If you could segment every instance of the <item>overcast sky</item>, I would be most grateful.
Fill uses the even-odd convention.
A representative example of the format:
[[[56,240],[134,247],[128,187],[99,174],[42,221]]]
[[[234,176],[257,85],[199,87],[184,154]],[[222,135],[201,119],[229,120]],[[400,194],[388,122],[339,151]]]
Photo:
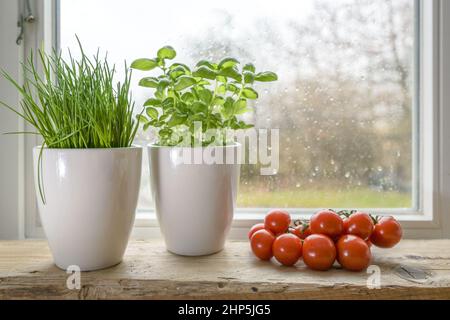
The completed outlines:
[[[183,37],[193,36],[213,28],[223,17],[223,12],[227,11],[233,16],[236,32],[243,32],[252,27],[257,19],[269,17],[271,22],[277,21],[281,23],[287,19],[304,19],[311,11],[314,0],[219,0],[182,0],[160,1],[138,0],[61,0],[61,44],[62,48],[75,45],[74,33],[79,36],[87,50],[94,51],[98,47],[108,50],[112,60],[120,61],[126,58],[131,60],[136,56],[142,56],[151,54],[164,44],[180,45],[183,41]],[[179,56],[183,58],[183,50],[179,50]]]
[[[154,57],[158,48],[165,45],[172,45],[177,51],[177,61],[192,64],[194,59],[198,59],[198,52],[194,52],[189,39],[202,39],[216,29],[231,26],[226,20],[228,15],[232,17],[234,28],[225,32],[230,32],[230,39],[236,39],[236,47],[248,47],[256,59],[255,63],[258,69],[273,70],[286,77],[294,70],[276,61],[266,61],[272,56],[260,50],[262,40],[257,37],[261,34],[257,22],[263,21],[269,24],[274,30],[278,30],[275,36],[283,38],[290,35],[283,31],[288,20],[301,21],[311,14],[315,0],[220,0],[182,0],[160,1],[138,0],[61,0],[61,48],[63,52],[69,47],[75,57],[78,50],[75,35],[79,36],[86,52],[95,53],[99,47],[102,53],[108,51],[108,60],[118,66],[118,79],[122,78],[122,68],[125,58],[129,65],[134,59],[142,57]],[[144,73],[134,70],[133,83],[133,96],[139,106],[148,94],[148,89],[137,87],[137,82]],[[207,50],[209,44],[205,43],[204,50]],[[289,43],[287,37],[284,42]],[[280,85],[284,79],[280,79]]]

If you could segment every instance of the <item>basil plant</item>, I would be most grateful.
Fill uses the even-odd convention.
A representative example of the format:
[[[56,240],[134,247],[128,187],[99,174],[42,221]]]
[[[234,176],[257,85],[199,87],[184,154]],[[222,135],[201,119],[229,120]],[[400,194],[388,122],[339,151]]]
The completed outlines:
[[[248,105],[248,100],[254,100],[258,98],[258,92],[253,88],[254,82],[269,82],[277,80],[277,75],[271,71],[256,72],[255,66],[249,63],[239,68],[239,61],[234,58],[228,57],[216,62],[201,60],[192,69],[184,63],[170,63],[176,56],[176,52],[171,46],[166,46],[158,50],[156,57],[151,59],[145,58],[137,59],[131,64],[131,68],[143,71],[158,70],[160,74],[156,76],[144,77],[139,82],[140,86],[154,89],[153,96],[144,103],[145,112],[137,116],[145,131],[152,126],[158,130],[158,145],[167,146],[181,145],[183,132],[191,133],[188,145],[193,146],[200,142],[202,146],[228,144],[225,137],[218,139],[216,134],[211,137],[204,135],[199,142],[195,140],[195,130],[200,122],[202,133],[208,130],[247,129],[254,126],[238,119],[238,116],[252,110]]]

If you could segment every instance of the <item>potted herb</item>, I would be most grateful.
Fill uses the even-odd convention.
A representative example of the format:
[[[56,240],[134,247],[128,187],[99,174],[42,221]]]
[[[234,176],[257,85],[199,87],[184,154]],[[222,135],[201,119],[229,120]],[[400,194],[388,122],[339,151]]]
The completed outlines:
[[[157,128],[157,143],[148,145],[152,191],[157,215],[168,250],[176,254],[193,256],[211,254],[222,249],[232,221],[235,206],[240,168],[238,158],[240,145],[230,138],[229,131],[252,128],[250,124],[238,119],[238,116],[251,110],[246,102],[259,98],[253,86],[255,81],[265,82],[278,80],[274,72],[256,72],[253,64],[247,64],[240,69],[238,60],[231,58],[225,58],[217,63],[205,60],[198,62],[193,69],[182,63],[169,63],[176,55],[176,51],[170,45],[159,49],[154,59],[137,59],[131,64],[132,68],[144,71],[155,69],[160,71],[158,75],[141,79],[138,85],[154,89],[153,94],[145,103],[146,115],[140,115],[139,119],[144,129]]]
[[[133,114],[133,105],[129,91],[130,75],[126,67],[123,82],[114,84],[115,69],[96,55],[92,60],[86,56],[80,45],[81,57],[76,60],[71,57],[67,62],[58,54],[48,55],[40,50],[38,60],[44,74],[39,74],[32,55],[24,65],[26,78],[22,87],[6,73],[2,73],[16,88],[22,96],[20,112],[2,102],[2,104],[16,113],[37,130],[43,139],[43,144],[33,149],[35,185],[41,221],[56,265],[63,269],[76,264],[83,271],[105,268],[119,263],[123,256],[134,221],[140,183],[142,149],[131,145],[139,125]]]

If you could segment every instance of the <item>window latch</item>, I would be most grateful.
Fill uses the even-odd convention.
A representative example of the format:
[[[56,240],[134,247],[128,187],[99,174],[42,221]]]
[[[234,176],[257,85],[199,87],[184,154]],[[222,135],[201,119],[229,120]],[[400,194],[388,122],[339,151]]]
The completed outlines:
[[[23,39],[24,33],[25,23],[32,23],[36,20],[31,10],[30,1],[31,0],[25,0],[25,4],[26,10],[25,15],[21,13],[20,16],[18,23],[18,27],[20,28],[20,32],[16,40],[16,45],[20,45]]]

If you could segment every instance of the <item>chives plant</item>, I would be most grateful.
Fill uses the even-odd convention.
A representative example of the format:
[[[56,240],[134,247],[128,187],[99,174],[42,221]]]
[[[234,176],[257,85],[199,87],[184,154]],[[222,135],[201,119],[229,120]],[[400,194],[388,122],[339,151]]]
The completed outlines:
[[[75,60],[70,53],[68,61],[63,60],[60,52],[49,55],[40,50],[38,56],[38,61],[42,71],[38,72],[38,66],[34,62],[33,53],[23,65],[25,73],[25,80],[23,86],[2,70],[3,76],[16,87],[22,97],[21,110],[17,111],[12,107],[0,101],[0,104],[13,111],[35,128],[38,132],[17,132],[39,134],[43,137],[43,147],[54,148],[110,148],[129,147],[132,143],[138,128],[138,121],[134,119],[133,112],[134,106],[130,92],[130,82],[131,74],[126,66],[123,82],[114,83],[115,67],[111,67],[105,59],[100,59],[98,52],[91,60],[87,57],[78,41],[82,58]],[[40,190],[43,199],[43,192]]]
[[[115,67],[110,67],[107,61],[99,59],[98,53],[92,60],[85,55],[80,44],[81,58],[77,61],[70,55],[69,61],[63,60],[60,54],[48,55],[40,50],[39,59],[42,69],[42,75],[37,71],[32,54],[25,65],[25,84],[21,86],[5,72],[1,72],[17,89],[22,96],[21,111],[17,111],[5,103],[0,103],[15,112],[33,126],[44,139],[43,145],[50,148],[109,148],[128,147],[132,144],[138,125],[133,116],[134,104],[131,100],[130,87],[130,73],[126,67],[123,83],[114,84]]]

